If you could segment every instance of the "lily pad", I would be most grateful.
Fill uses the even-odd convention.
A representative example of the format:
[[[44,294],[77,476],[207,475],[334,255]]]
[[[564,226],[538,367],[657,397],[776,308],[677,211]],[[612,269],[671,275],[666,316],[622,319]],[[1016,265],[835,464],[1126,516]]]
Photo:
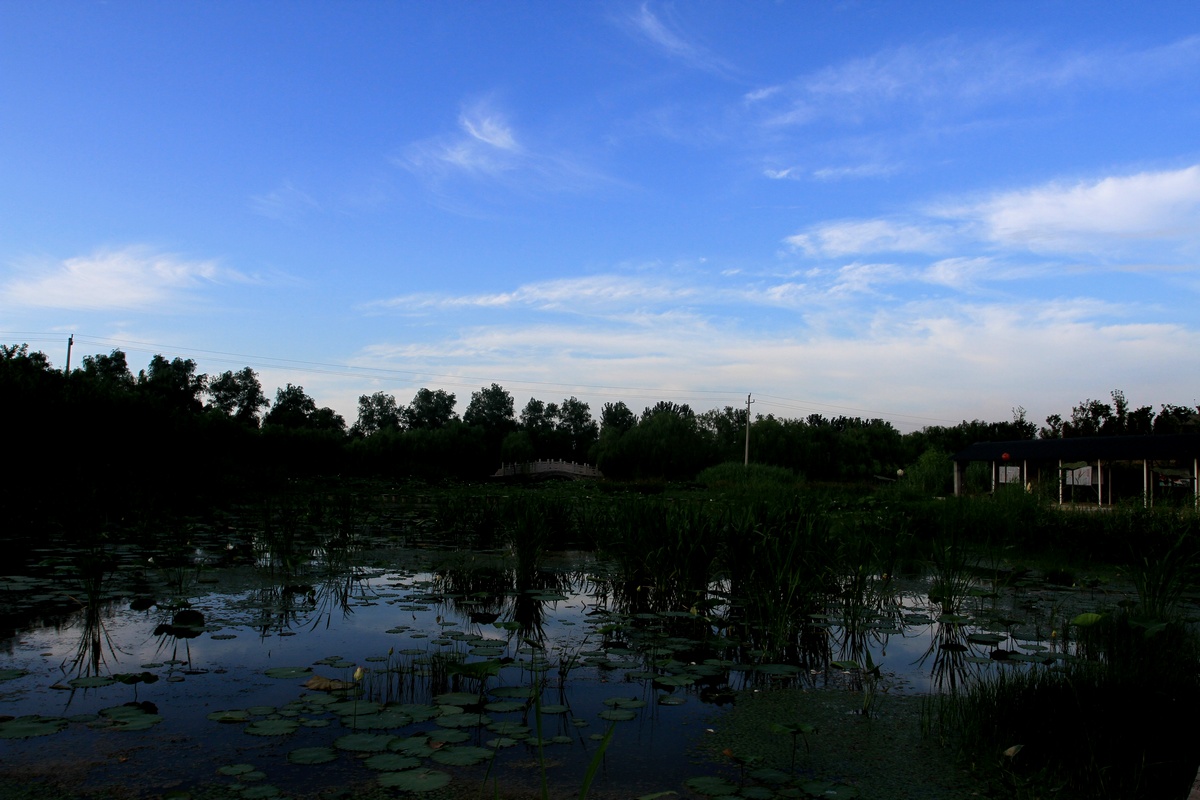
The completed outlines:
[[[384,734],[362,733],[352,733],[340,737],[334,741],[334,746],[339,749],[357,752],[384,752],[396,737]]]
[[[442,788],[450,782],[451,777],[448,773],[431,769],[415,769],[402,771],[385,773],[378,778],[379,785],[415,792],[423,792],[432,791]]]
[[[492,757],[494,751],[485,748],[472,746],[459,746],[440,749],[433,753],[432,760],[442,764],[453,766],[472,766]]]
[[[379,753],[368,758],[363,762],[366,767],[379,771],[394,771],[407,770],[419,767],[421,763],[420,758],[399,753]]]
[[[603,719],[611,721],[627,721],[635,719],[637,715],[635,711],[621,708],[613,708],[599,712],[598,716]]]
[[[66,719],[58,717],[43,717],[39,715],[31,715],[14,718],[0,723],[0,739],[20,739],[53,734],[64,729],[69,724]]]
[[[116,680],[109,676],[90,676],[71,679],[68,683],[72,688],[95,688],[107,686],[114,684]]]
[[[310,765],[324,764],[337,759],[337,752],[331,747],[306,747],[291,751],[288,755],[288,761],[293,764]]]
[[[723,778],[712,776],[703,776],[689,779],[684,783],[689,789],[698,794],[709,796],[722,796],[736,794],[737,790],[736,786]]]
[[[300,667],[276,667],[265,670],[264,674],[268,677],[279,679],[298,679],[308,677],[311,673],[311,667]]]
[[[255,770],[254,766],[250,764],[243,764],[226,765],[218,768],[217,771],[221,775],[233,777],[249,773]]]
[[[299,722],[293,719],[266,719],[252,722],[244,728],[244,733],[260,736],[272,736],[287,735],[295,732],[300,726]]]
[[[28,671],[17,669],[0,669],[0,682],[3,682],[16,679],[28,674]]]

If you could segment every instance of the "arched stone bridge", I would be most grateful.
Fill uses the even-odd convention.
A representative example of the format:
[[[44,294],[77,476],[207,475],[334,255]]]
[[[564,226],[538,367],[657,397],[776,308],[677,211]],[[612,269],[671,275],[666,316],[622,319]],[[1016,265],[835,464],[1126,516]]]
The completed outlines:
[[[504,464],[493,474],[492,478],[566,478],[574,480],[602,478],[602,473],[592,465],[560,460],[541,460],[532,462]]]

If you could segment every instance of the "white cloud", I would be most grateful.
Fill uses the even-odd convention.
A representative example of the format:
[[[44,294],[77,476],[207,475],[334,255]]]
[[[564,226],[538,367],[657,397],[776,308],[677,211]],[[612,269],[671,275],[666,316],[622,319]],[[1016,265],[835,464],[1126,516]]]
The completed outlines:
[[[1001,101],[1023,94],[1048,93],[1062,88],[1083,85],[1100,86],[1159,80],[1194,68],[1200,60],[1200,37],[1192,36],[1167,45],[1140,50],[1113,50],[1069,51],[1040,47],[1038,42],[1018,42],[1004,39],[974,40],[952,37],[920,44],[885,49],[804,75],[781,88],[775,85],[747,93],[746,100],[761,104],[769,122],[775,125],[806,124],[822,118],[856,124],[907,108],[922,114],[955,115],[964,109]]]
[[[598,413],[601,403],[622,398],[634,408],[661,398],[691,403],[699,409],[728,404],[749,391],[792,399],[779,408],[766,401],[756,410],[797,417],[812,411],[887,417],[907,431],[935,419],[953,423],[963,418],[1007,419],[1013,406],[1024,405],[1036,421],[1065,410],[1085,396],[1101,396],[1113,388],[1137,389],[1133,402],[1177,402],[1178,373],[1200,369],[1200,332],[1182,326],[1113,319],[1120,309],[1085,297],[1065,300],[972,304],[943,301],[884,304],[855,319],[853,325],[825,324],[820,318],[765,327],[749,320],[722,319],[681,311],[632,315],[628,320],[557,323],[515,316],[496,325],[456,327],[420,345],[377,343],[362,353],[363,364],[440,374],[422,385],[472,387],[496,380],[519,399],[532,395],[546,400],[575,393]],[[804,283],[783,283],[770,291],[804,295]],[[1062,371],[1063,363],[1088,364],[1088,370]],[[450,364],[457,375],[477,378],[445,378]]]
[[[173,310],[183,299],[206,287],[226,282],[245,282],[247,278],[212,261],[190,261],[171,254],[159,253],[144,247],[129,247],[118,250],[99,250],[90,255],[71,258],[55,263],[31,263],[20,266],[21,275],[0,287],[0,294],[6,302],[24,306],[86,310],[117,310],[162,311]]]
[[[678,26],[670,25],[652,11],[648,3],[644,3],[625,19],[636,33],[670,58],[691,67],[724,76],[731,72],[731,67],[725,60],[717,56],[679,31]]]
[[[885,219],[847,220],[821,224],[785,239],[787,243],[811,256],[831,257],[886,252],[914,252],[925,253],[943,250],[951,230],[945,225],[936,226],[922,222],[902,222]]]
[[[250,206],[255,213],[277,221],[293,224],[306,214],[320,209],[318,203],[308,194],[298,189],[289,182],[285,182],[282,186],[268,193],[251,197]]]
[[[1110,177],[1068,184],[1056,183],[997,195],[977,205],[957,212],[964,218],[976,220],[983,226],[988,239],[1004,246],[1056,252],[1091,252],[1106,251],[1116,244],[1127,241],[1196,242],[1200,239],[1200,164],[1183,169]]]
[[[813,259],[876,254],[940,254],[953,248],[961,254],[934,265],[925,272],[929,281],[957,286],[967,265],[975,276],[982,276],[979,259],[994,256],[998,251],[1019,254],[1027,251],[1074,256],[1113,267],[1130,258],[1129,269],[1160,271],[1194,267],[1196,254],[1200,251],[1200,164],[1180,169],[1104,177],[1070,183],[1055,182],[1033,187],[995,193],[980,200],[940,203],[904,217],[832,221],[816,224],[783,240],[794,249]],[[1007,266],[999,273],[1007,277],[1030,272],[1032,267]]]
[[[421,310],[433,308],[501,308],[524,307],[547,311],[589,313],[602,309],[627,311],[642,305],[681,301],[698,296],[694,288],[676,285],[663,281],[652,281],[629,275],[610,274],[537,282],[523,285],[509,292],[469,295],[406,295],[370,303],[367,307],[403,310]]]

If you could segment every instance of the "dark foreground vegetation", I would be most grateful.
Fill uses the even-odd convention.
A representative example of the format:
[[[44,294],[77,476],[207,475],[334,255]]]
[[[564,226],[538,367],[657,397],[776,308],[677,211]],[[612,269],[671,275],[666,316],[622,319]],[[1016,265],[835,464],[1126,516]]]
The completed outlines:
[[[454,395],[423,389],[406,408],[385,395],[363,396],[354,427],[289,384],[269,403],[251,370],[202,377],[189,360],[156,358],[134,378],[120,351],[88,358],[70,376],[51,369],[44,355],[13,346],[0,352],[0,408],[9,424],[6,453],[20,473],[0,489],[8,552],[17,561],[48,541],[74,543],[81,553],[101,553],[111,540],[169,546],[164,531],[222,527],[224,510],[234,505],[263,509],[264,531],[284,508],[291,536],[319,529],[346,533],[339,517],[376,504],[419,495],[427,522],[449,546],[465,551],[504,549],[513,556],[515,586],[533,580],[541,554],[569,546],[594,552],[614,567],[605,588],[612,606],[629,615],[672,613],[713,626],[746,663],[781,663],[802,674],[841,665],[862,697],[861,717],[869,721],[880,699],[884,670],[870,659],[872,636],[888,621],[902,628],[896,582],[920,575],[940,640],[929,651],[937,686],[925,704],[924,729],[994,797],[1160,798],[1185,796],[1200,759],[1191,738],[1177,733],[1200,713],[1200,656],[1194,619],[1200,520],[1193,506],[1123,507],[1095,513],[1065,512],[1020,487],[964,498],[947,498],[948,454],[974,441],[1031,438],[1039,433],[1019,410],[1008,423],[976,422],[902,435],[882,420],[758,417],[751,426],[755,465],[741,467],[746,413],[729,408],[702,414],[665,401],[636,415],[622,403],[606,404],[598,424],[575,398],[546,405],[532,398],[518,417],[509,394],[495,384],[474,394],[461,420],[454,412]],[[1074,587],[1087,606],[1053,606],[1044,617],[1055,658],[997,647],[987,658],[1013,664],[968,681],[966,612],[1005,591],[1036,605],[1046,586]],[[1118,391],[1112,405],[1087,401],[1067,420],[1051,417],[1041,436],[1191,432],[1195,424],[1192,408],[1129,409]],[[546,457],[594,461],[609,478],[601,483],[494,488],[477,485],[500,463]],[[993,603],[987,624],[1002,632],[1023,624]],[[805,724],[790,721],[793,756]],[[1105,594],[1119,584],[1127,586],[1119,602]],[[827,632],[835,622],[840,635],[834,650]]]
[[[270,401],[250,367],[213,376],[197,373],[194,360],[156,355],[135,377],[122,350],[86,356],[69,375],[52,368],[46,355],[14,344],[0,347],[0,412],[7,423],[5,452],[20,470],[0,488],[0,508],[13,525],[34,528],[58,519],[69,526],[93,524],[152,509],[228,500],[243,491],[283,485],[293,479],[323,476],[472,481],[489,477],[501,463],[553,459],[591,463],[616,481],[691,481],[703,469],[742,458],[746,440],[747,410],[728,407],[697,413],[688,406],[663,400],[637,414],[623,402],[605,403],[597,421],[588,405],[573,397],[554,403],[531,398],[518,413],[512,395],[496,383],[473,393],[460,418],[454,393],[422,388],[407,406],[382,391],[359,398],[358,419],[351,425],[332,409],[320,406],[299,386],[287,384]],[[783,469],[812,484],[891,481],[901,469],[928,495],[950,491],[949,455],[975,442],[1057,437],[1199,432],[1200,418],[1192,405],[1130,406],[1122,392],[1113,391],[1111,404],[1088,399],[1074,408],[1068,418],[1053,414],[1040,430],[1018,407],[1006,422],[970,421],[902,434],[885,420],[814,414],[800,420],[757,415],[750,426],[753,463]],[[983,471],[974,477],[979,488],[989,486]]]

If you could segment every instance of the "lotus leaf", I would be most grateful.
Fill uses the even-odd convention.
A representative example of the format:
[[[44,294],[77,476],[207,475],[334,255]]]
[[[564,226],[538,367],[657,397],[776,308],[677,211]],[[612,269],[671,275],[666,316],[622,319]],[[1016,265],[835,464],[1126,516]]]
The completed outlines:
[[[453,728],[461,728],[488,725],[492,720],[487,716],[482,714],[466,713],[459,713],[455,714],[449,714],[440,716],[433,721],[440,727]]]
[[[438,770],[426,769],[416,769],[396,772],[388,772],[381,775],[378,781],[380,785],[415,792],[422,792],[431,791],[442,788],[450,782],[451,776],[447,773]]]
[[[357,752],[381,752],[387,750],[396,737],[384,734],[360,733],[352,733],[340,737],[334,741],[334,746],[340,749]]]
[[[116,683],[116,679],[109,676],[89,676],[71,679],[68,683],[72,688],[80,689],[95,688],[111,685]]]
[[[687,779],[684,783],[689,789],[698,794],[710,796],[734,795],[737,791],[737,787],[723,778],[712,776],[705,776]]]
[[[635,711],[619,708],[607,709],[599,713],[600,718],[611,721],[626,721],[635,719],[637,715]]]
[[[288,753],[288,761],[293,764],[310,765],[314,765],[327,763],[336,759],[337,755],[336,751],[332,748],[328,747],[308,747],[296,749]]]
[[[279,679],[298,679],[308,677],[312,672],[311,667],[300,667],[276,667],[265,670],[264,674],[268,677]]]
[[[526,703],[515,701],[498,701],[496,702],[488,703],[484,706],[485,710],[494,713],[505,713],[519,711],[525,709]]]
[[[475,704],[479,702],[479,696],[475,694],[463,692],[451,692],[438,695],[433,698],[436,704],[446,706],[467,706]]]
[[[27,671],[18,669],[0,669],[0,682],[3,682],[16,679],[22,677],[28,673]]]
[[[467,741],[472,737],[467,732],[455,729],[445,729],[431,732],[428,737],[431,743],[453,744]]]
[[[266,719],[252,722],[244,728],[244,733],[260,736],[272,736],[287,735],[295,732],[299,727],[299,722],[292,719]]]
[[[447,747],[433,752],[432,759],[439,763],[452,766],[472,766],[492,757],[494,751],[485,748],[472,746],[459,746],[457,747]]]
[[[20,739],[53,734],[66,728],[68,723],[66,719],[55,717],[43,717],[39,715],[24,716],[0,722],[0,739]]]
[[[371,769],[379,771],[395,771],[411,769],[420,766],[420,759],[410,755],[403,755],[399,753],[381,753],[367,758],[364,762],[365,766]]]
[[[497,749],[514,746],[519,743],[519,740],[508,737],[500,737],[488,740],[484,743],[489,747],[495,748]]]
[[[279,795],[279,790],[275,786],[268,784],[263,784],[257,786],[249,787],[240,793],[240,798],[271,798]]]
[[[222,775],[232,777],[252,772],[255,768],[252,764],[241,764],[228,765],[217,768],[217,772]]]

